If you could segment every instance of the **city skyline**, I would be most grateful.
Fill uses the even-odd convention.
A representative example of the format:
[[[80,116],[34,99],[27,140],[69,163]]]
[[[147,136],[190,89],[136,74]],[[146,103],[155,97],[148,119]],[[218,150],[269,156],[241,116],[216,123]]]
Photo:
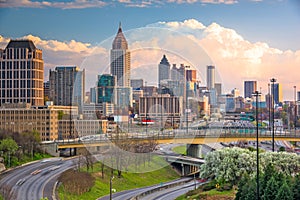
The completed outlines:
[[[87,79],[86,90],[95,85],[97,79],[96,75],[102,74],[107,70],[110,44],[116,33],[119,21],[122,21],[122,28],[129,45],[129,49],[132,53],[132,78],[143,78],[149,83],[154,81],[145,77],[142,72],[146,71],[148,76],[153,77],[153,80],[157,80],[157,66],[164,53],[168,57],[170,64],[178,64],[183,63],[196,68],[200,74],[202,85],[206,85],[205,70],[207,65],[216,65],[216,82],[224,83],[224,92],[228,92],[237,87],[243,93],[243,84],[245,80],[256,80],[263,93],[267,93],[269,79],[275,77],[283,88],[283,95],[285,100],[293,100],[293,85],[300,89],[298,74],[290,72],[299,72],[300,55],[298,37],[292,37],[293,41],[273,38],[279,35],[286,36],[297,33],[299,29],[296,25],[300,18],[296,10],[297,3],[288,1],[274,2],[266,1],[254,2],[249,0],[240,2],[234,1],[214,1],[214,5],[206,1],[191,3],[163,3],[159,5],[146,5],[142,8],[133,7],[133,3],[124,4],[115,2],[116,6],[108,5],[99,6],[95,8],[86,8],[88,4],[92,4],[99,1],[82,1],[81,8],[67,8],[62,6],[79,5],[79,1],[57,4],[51,0],[50,6],[40,5],[33,6],[32,1],[19,1],[1,2],[0,6],[3,11],[1,16],[5,17],[0,22],[1,31],[0,48],[5,48],[8,42],[8,38],[20,38],[24,37],[32,39],[38,48],[43,50],[45,65],[45,80],[48,79],[48,70],[60,65],[76,65],[86,70]],[[38,12],[43,10],[47,13],[53,11],[71,16],[71,13],[93,11],[97,9],[102,12],[99,16],[106,15],[112,18],[100,23],[95,30],[100,36],[87,38],[91,31],[83,30],[72,31],[74,27],[72,23],[76,18],[57,21],[57,28],[62,31],[50,31],[46,37],[41,31],[37,31],[39,27],[33,28],[13,26],[5,27],[6,22],[17,23],[15,17],[5,20],[9,15],[21,13],[29,18],[33,17],[26,13],[33,9]],[[248,5],[248,10],[256,8],[261,9],[258,16],[254,15],[238,15],[248,20],[246,24],[250,25],[248,31],[239,23],[233,23],[232,19],[227,12],[234,10],[239,7],[245,10]],[[196,12],[185,16],[177,12],[178,16],[171,15],[167,19],[165,14],[171,12],[165,7],[169,4],[174,10],[189,9],[194,6],[205,13],[221,9],[220,16],[214,12],[204,16]],[[274,33],[274,24],[278,17],[274,19],[275,11],[282,6],[282,18],[287,20],[285,24],[281,22],[281,26],[291,26]],[[111,11],[122,10],[126,13],[132,10],[135,15],[139,15],[139,11],[146,11],[145,15],[135,20],[128,18],[121,17],[119,12],[115,17]],[[63,23],[69,23],[71,33],[67,38],[61,35],[67,31],[59,25]],[[270,28],[264,33],[270,37],[261,37],[261,31],[255,30],[254,20],[258,27]],[[149,10],[157,12],[160,10],[164,14],[153,16],[146,20]],[[154,34],[150,30],[164,30],[163,34]],[[46,20],[40,27],[51,26],[50,22]],[[87,19],[92,18],[93,14],[83,16]],[[265,16],[261,22],[256,18],[260,16]],[[170,41],[168,45],[162,45],[162,41]],[[13,4],[19,9],[6,7]],[[270,9],[270,14],[260,12]],[[225,20],[219,20],[222,14]],[[96,21],[90,21],[90,27]],[[185,47],[184,44],[188,40],[189,44]],[[103,27],[101,31],[97,31],[99,27]],[[145,47],[152,47],[151,51]],[[200,54],[201,60],[196,58]],[[136,35],[141,33],[145,36]],[[176,38],[176,43],[172,42]],[[77,36],[81,33],[81,37]]]

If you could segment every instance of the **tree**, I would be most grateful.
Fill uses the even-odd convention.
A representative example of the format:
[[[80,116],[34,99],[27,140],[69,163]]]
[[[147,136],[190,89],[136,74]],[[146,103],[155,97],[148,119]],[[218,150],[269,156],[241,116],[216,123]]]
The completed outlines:
[[[16,142],[11,138],[6,138],[8,139],[4,139],[0,141],[0,151],[6,152],[10,152],[12,154],[16,153],[15,152],[18,148],[18,146]]]
[[[300,174],[296,175],[298,176],[295,176],[293,185],[292,189],[293,193],[293,199],[295,200],[299,200],[300,198]]]
[[[293,200],[293,193],[292,193],[290,188],[287,184],[285,180],[284,182],[280,188],[276,196],[275,200]]]
[[[264,192],[263,197],[262,199],[264,200],[268,200],[275,199],[277,194],[278,185],[273,175],[267,183],[267,185]]]
[[[250,178],[248,174],[244,174],[240,181],[238,185],[238,190],[235,197],[235,200],[241,200],[245,199],[246,195],[248,191],[247,189],[248,189],[249,182]]]

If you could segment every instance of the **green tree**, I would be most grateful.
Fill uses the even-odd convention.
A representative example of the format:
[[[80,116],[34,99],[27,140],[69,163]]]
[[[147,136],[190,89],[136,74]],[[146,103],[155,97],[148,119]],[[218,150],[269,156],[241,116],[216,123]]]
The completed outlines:
[[[276,198],[278,186],[277,182],[274,177],[273,175],[267,183],[267,185],[264,191],[263,198],[261,199],[266,200],[271,200]]]
[[[7,166],[11,167],[9,166],[11,166],[11,161],[12,157],[15,153],[17,151],[18,147],[17,143],[11,138],[7,138],[0,141],[0,151],[1,151],[5,154],[5,158],[4,156]]]
[[[252,179],[248,182],[250,183],[246,185],[246,189],[243,200],[251,200],[256,199],[257,193],[256,183],[255,179]]]
[[[284,182],[281,186],[276,196],[275,200],[293,200],[293,194],[290,188],[286,182],[285,180]]]
[[[14,154],[15,152],[18,148],[18,146],[16,142],[11,138],[7,138],[0,141],[0,151],[6,152],[10,152],[10,153]]]
[[[235,200],[241,200],[245,199],[246,196],[248,192],[247,188],[248,188],[250,178],[248,174],[245,174],[241,179],[238,185],[238,190],[235,197]]]
[[[268,164],[266,167],[264,172],[262,176],[261,175],[260,186],[260,196],[263,196],[265,190],[267,186],[267,184],[270,178],[271,177],[276,173],[275,169],[272,164]]]
[[[293,199],[295,200],[299,200],[300,198],[300,174],[296,175],[298,176],[295,176],[293,185],[292,189],[293,195]]]

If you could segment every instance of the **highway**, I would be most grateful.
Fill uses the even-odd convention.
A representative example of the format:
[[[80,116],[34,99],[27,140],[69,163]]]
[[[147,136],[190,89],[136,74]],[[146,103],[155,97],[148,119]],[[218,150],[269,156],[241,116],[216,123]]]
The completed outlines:
[[[43,197],[46,197],[50,200],[54,198],[52,198],[53,192],[53,188],[56,182],[59,175],[64,171],[73,167],[74,164],[72,159],[66,160],[62,160],[59,158],[51,158],[46,160],[36,162],[26,165],[20,167],[0,175],[0,187],[2,191],[6,198],[5,199],[31,200],[39,200]]]
[[[135,189],[123,191],[122,192],[114,193],[112,197],[113,197],[113,200],[128,200],[138,195],[139,194],[143,193],[147,191],[162,187],[167,185],[177,183],[187,181],[192,179],[190,178],[183,178],[179,179],[165,183],[161,184],[153,185],[155,186],[150,186],[142,188]],[[102,197],[97,200],[109,200],[109,195]]]
[[[191,181],[183,185],[181,185],[174,187],[169,188],[161,190],[158,191],[145,196],[141,198],[138,199],[142,200],[171,200],[175,199],[179,196],[184,194],[191,190],[195,190],[195,184],[197,188],[198,187],[198,183],[194,182],[194,180]]]

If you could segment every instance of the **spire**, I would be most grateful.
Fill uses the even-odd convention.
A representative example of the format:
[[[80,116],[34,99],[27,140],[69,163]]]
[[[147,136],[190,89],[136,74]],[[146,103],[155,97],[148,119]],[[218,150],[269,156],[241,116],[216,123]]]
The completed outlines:
[[[118,33],[122,32],[121,21],[119,23]]]
[[[166,55],[164,54],[162,59],[161,60],[160,64],[161,64],[165,65],[170,66],[170,65],[167,58],[166,59]]]
[[[119,26],[117,34],[113,42],[112,47],[114,49],[128,49],[128,45],[125,37],[123,33],[122,32],[121,22],[119,22]]]

